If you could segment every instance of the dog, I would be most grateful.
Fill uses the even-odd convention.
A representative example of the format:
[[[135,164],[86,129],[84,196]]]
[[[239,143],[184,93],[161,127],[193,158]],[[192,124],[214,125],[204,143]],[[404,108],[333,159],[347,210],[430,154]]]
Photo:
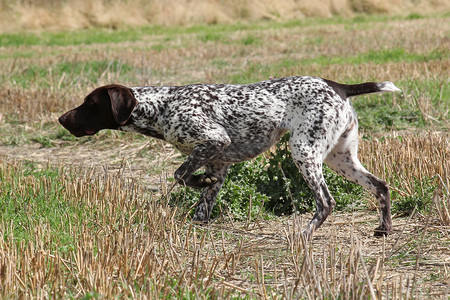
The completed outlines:
[[[211,84],[195,84],[183,86],[164,86],[128,87],[116,84],[99,87],[89,94],[81,105],[63,114],[59,119],[60,124],[77,137],[92,135],[103,129],[114,129],[129,132],[136,132],[163,140],[170,143],[187,156],[186,160],[174,173],[175,182],[203,190],[192,221],[207,223],[216,199],[231,164],[251,159],[266,151],[280,139],[286,132],[290,132],[289,144],[293,160],[313,193],[316,206],[315,214],[303,232],[308,238],[322,224],[335,206],[335,202],[324,180],[322,166],[324,162],[333,170],[347,179],[364,187],[374,194],[380,205],[380,224],[375,230],[375,236],[388,235],[392,230],[389,187],[387,183],[373,175],[364,168],[357,157],[358,137],[358,124],[357,117],[349,98],[363,94],[402,91],[391,82],[370,82],[352,85],[346,85],[318,77],[296,76],[292,77],[277,78],[245,85]],[[192,174],[202,167],[206,171],[202,174]]]

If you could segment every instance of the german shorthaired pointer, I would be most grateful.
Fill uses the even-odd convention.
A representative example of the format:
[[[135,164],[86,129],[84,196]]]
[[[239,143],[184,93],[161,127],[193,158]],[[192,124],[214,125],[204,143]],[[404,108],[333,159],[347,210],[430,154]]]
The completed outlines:
[[[207,222],[230,165],[254,158],[268,149],[289,130],[291,134],[290,146],[293,159],[314,194],[316,209],[315,215],[303,232],[308,238],[322,224],[335,206],[335,202],[326,185],[322,172],[323,162],[339,174],[371,191],[380,202],[380,224],[375,231],[375,236],[385,235],[392,231],[389,189],[387,183],[367,171],[357,158],[358,128],[357,116],[348,98],[362,94],[401,91],[392,82],[346,85],[315,77],[305,77],[280,78],[246,85],[203,84],[159,87],[154,86],[129,88],[121,85],[108,85],[96,89],[85,98],[83,104],[61,116],[58,121],[75,136],[93,135],[102,129],[114,129],[132,132],[137,132],[169,142],[189,157],[176,171],[174,177],[178,182],[194,188],[204,188],[194,216],[194,221]],[[199,175],[192,174],[203,166],[206,172]]]

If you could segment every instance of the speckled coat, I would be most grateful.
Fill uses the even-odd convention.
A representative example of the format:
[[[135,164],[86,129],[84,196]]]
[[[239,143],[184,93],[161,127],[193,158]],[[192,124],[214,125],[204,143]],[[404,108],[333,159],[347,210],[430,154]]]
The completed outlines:
[[[60,118],[61,124],[77,135],[92,134],[103,128],[111,128],[140,133],[167,141],[189,157],[175,173],[175,179],[180,183],[196,188],[204,188],[194,216],[194,221],[207,222],[230,165],[253,158],[265,151],[280,139],[287,131],[291,131],[290,146],[294,161],[313,192],[316,203],[316,213],[304,233],[308,236],[323,223],[335,204],[322,175],[322,165],[324,161],[334,170],[343,176],[369,189],[380,201],[380,223],[374,235],[388,234],[392,229],[390,211],[389,189],[387,184],[370,173],[362,166],[357,157],[357,117],[348,98],[359,94],[400,91],[390,82],[344,85],[320,78],[303,76],[274,79],[246,85],[200,84],[169,87],[138,87],[130,88],[114,85],[99,88],[86,97],[84,103],[107,97],[112,104],[113,119],[117,119],[116,111],[130,110],[124,121],[116,121],[117,126],[108,124],[94,128],[80,125],[83,121],[70,111]],[[203,167],[205,174],[193,175],[195,171]],[[126,102],[126,109],[116,103]]]

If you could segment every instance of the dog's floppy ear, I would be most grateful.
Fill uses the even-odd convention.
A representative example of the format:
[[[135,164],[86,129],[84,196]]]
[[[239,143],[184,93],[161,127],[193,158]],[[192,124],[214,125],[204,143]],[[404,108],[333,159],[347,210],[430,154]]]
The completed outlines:
[[[137,101],[129,88],[120,85],[116,85],[109,88],[108,92],[111,102],[112,109],[113,115],[114,120],[120,125],[124,125],[129,119],[134,108],[137,104]]]

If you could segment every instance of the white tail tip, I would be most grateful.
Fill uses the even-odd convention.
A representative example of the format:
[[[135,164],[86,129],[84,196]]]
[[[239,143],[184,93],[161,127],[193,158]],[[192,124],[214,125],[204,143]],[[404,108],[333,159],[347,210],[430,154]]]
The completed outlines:
[[[380,91],[385,92],[400,92],[402,91],[391,82],[390,81],[386,81],[377,84],[380,90]]]

